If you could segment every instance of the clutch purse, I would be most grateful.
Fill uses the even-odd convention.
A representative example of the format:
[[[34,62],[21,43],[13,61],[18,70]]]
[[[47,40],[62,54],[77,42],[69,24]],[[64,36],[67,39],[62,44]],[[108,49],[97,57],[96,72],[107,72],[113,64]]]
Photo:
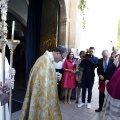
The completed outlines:
[[[101,81],[100,80],[98,89],[102,92],[104,92],[105,88],[105,81]]]
[[[0,94],[0,102],[1,106],[5,105],[9,100],[9,95],[5,93],[1,93],[3,94]]]

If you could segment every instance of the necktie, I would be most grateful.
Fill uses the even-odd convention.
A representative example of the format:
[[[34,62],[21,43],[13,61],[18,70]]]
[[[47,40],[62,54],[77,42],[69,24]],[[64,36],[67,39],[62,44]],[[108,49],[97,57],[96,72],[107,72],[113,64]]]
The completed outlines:
[[[107,67],[107,60],[104,60],[104,73],[106,71]]]

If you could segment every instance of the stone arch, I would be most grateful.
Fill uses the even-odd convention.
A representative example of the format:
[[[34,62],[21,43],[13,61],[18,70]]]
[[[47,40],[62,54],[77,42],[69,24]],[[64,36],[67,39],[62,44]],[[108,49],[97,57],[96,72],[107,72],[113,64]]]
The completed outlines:
[[[67,13],[67,5],[66,7],[67,3],[66,5],[66,0],[58,0],[60,5],[60,25],[59,38],[60,41],[59,42],[60,45],[64,45],[67,49],[68,47],[68,32],[69,20],[67,16],[68,16]]]

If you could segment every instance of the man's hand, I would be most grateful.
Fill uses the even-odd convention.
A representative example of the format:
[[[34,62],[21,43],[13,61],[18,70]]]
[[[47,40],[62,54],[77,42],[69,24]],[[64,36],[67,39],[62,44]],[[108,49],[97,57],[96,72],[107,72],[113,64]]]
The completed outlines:
[[[2,94],[3,88],[4,87],[0,86],[0,94]]]
[[[10,90],[7,84],[5,84],[4,83],[2,92],[5,93],[9,93],[9,89]]]
[[[57,81],[61,81],[61,77],[59,76],[57,76]]]
[[[14,68],[10,68],[9,71],[9,75],[15,76],[16,71],[15,70]]]
[[[13,90],[14,86],[14,79],[10,79],[12,80],[6,80],[6,85],[7,83],[8,88],[12,88]]]
[[[7,83],[8,88],[12,88],[13,90],[14,86],[14,77],[16,72],[14,68],[10,68],[9,71],[9,75],[11,75],[11,76],[10,80],[6,80],[6,85]]]
[[[106,80],[105,83],[106,86],[107,84],[109,81],[110,80]]]
[[[4,86],[0,86],[0,94],[4,93],[8,93],[10,89],[9,89],[7,84],[2,85]]]
[[[57,77],[57,81],[60,81],[62,77],[62,74],[58,72],[56,72]]]
[[[104,80],[104,77],[101,75],[99,75],[99,79],[102,80]]]

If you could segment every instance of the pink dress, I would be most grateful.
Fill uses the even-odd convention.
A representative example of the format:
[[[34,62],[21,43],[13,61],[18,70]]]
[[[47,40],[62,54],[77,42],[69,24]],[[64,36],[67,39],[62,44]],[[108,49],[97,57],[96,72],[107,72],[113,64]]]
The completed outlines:
[[[66,59],[63,65],[63,68],[64,72],[62,81],[61,86],[64,88],[72,88],[72,89],[76,87],[76,77],[75,73],[69,72],[64,70],[67,69],[76,70],[76,63],[75,65],[76,61],[74,59],[72,62],[68,59],[67,61]]]

